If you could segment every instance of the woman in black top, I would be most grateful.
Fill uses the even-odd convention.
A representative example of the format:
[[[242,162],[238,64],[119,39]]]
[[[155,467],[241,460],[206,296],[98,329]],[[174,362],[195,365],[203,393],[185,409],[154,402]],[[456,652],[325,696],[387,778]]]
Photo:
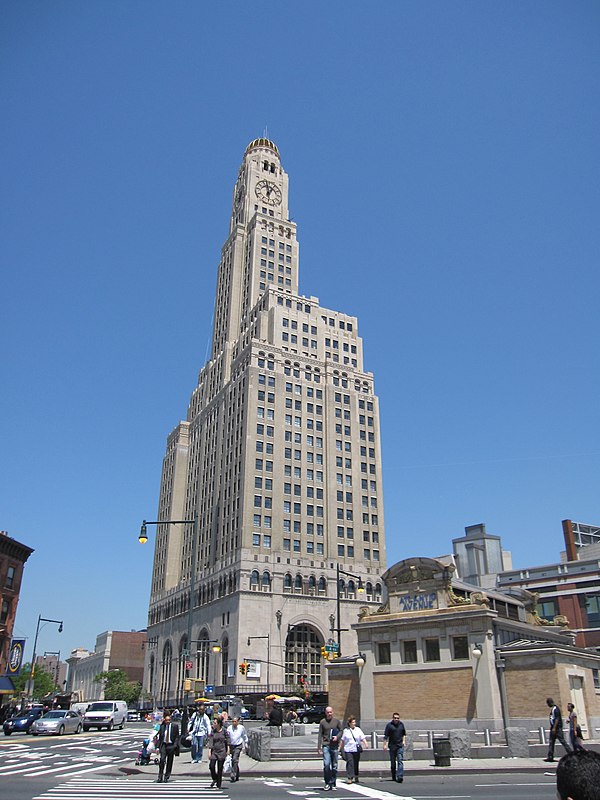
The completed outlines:
[[[212,724],[212,732],[208,739],[209,757],[209,767],[212,779],[211,788],[221,788],[224,762],[228,751],[228,742],[227,737],[222,728],[222,723],[220,719],[215,719]]]

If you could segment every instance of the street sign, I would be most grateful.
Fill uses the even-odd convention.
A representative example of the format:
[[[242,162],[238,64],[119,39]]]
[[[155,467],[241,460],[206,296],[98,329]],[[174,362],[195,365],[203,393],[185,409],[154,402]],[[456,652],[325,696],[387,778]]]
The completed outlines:
[[[191,661],[186,661],[185,664],[185,669],[187,670],[191,670],[193,667],[193,662]]]
[[[332,653],[340,651],[339,650],[339,645],[336,643],[327,643],[325,646],[325,650],[328,652]]]
[[[205,688],[205,695],[214,694],[214,685],[206,685]]]

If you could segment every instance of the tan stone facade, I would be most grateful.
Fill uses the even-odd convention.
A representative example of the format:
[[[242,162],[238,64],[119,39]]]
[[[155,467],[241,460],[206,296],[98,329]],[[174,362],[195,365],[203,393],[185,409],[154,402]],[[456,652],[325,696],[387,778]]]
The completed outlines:
[[[599,654],[573,646],[574,635],[568,630],[540,625],[535,610],[535,597],[526,592],[509,595],[452,581],[453,564],[419,557],[394,564],[383,576],[389,601],[375,612],[364,610],[354,627],[357,632],[361,666],[356,665],[357,655],[330,665],[330,698],[338,715],[357,714],[364,729],[380,728],[397,710],[411,729],[440,730],[464,727],[497,730],[516,726],[531,731],[547,724],[546,698],[550,696],[565,709],[568,702],[574,702],[584,733],[592,733],[600,722]]]
[[[327,674],[319,650],[337,626],[336,565],[363,578],[367,592],[359,599],[356,579],[343,579],[339,627],[344,628],[342,650],[356,649],[356,634],[350,630],[360,602],[374,608],[382,601],[381,573],[385,568],[385,539],[378,401],[372,374],[364,370],[362,341],[355,316],[321,307],[316,297],[299,295],[299,249],[296,226],[288,215],[288,180],[275,144],[262,138],[247,146],[233,192],[230,224],[218,271],[211,358],[202,369],[190,400],[187,417],[170,435],[163,465],[158,520],[198,520],[197,531],[193,525],[158,525],[148,622],[149,650],[146,663],[145,689],[162,705],[181,698],[185,650],[190,650],[193,666],[188,675],[227,692],[295,689],[299,673],[306,671],[313,689],[326,689]],[[240,677],[237,665],[247,656],[257,661],[250,677]],[[210,644],[218,641],[220,652],[213,655]],[[192,574],[195,586],[190,607]]]

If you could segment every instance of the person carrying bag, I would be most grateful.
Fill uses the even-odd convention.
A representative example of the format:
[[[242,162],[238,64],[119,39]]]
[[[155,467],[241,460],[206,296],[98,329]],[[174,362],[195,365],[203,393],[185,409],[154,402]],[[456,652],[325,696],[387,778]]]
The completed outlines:
[[[359,770],[360,756],[363,750],[367,748],[368,744],[364,733],[356,724],[356,717],[350,716],[347,721],[347,725],[342,734],[340,740],[340,748],[345,754],[346,762],[347,784],[359,783]]]

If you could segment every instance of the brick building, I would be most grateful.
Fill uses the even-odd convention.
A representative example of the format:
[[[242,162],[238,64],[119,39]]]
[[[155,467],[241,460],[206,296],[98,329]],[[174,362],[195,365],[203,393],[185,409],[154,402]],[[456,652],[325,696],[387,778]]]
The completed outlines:
[[[13,632],[23,573],[25,563],[34,551],[29,547],[8,536],[7,531],[0,531],[0,676],[4,676],[6,672],[8,655]],[[12,686],[4,682],[0,687],[0,693],[12,693]]]
[[[118,669],[127,673],[129,680],[143,682],[144,660],[147,638],[146,630],[125,632],[121,631],[107,631],[97,636],[95,649],[92,653],[80,647],[73,651],[67,661],[69,668],[67,680],[67,690],[79,702],[103,699],[103,685],[93,679],[100,673]]]

